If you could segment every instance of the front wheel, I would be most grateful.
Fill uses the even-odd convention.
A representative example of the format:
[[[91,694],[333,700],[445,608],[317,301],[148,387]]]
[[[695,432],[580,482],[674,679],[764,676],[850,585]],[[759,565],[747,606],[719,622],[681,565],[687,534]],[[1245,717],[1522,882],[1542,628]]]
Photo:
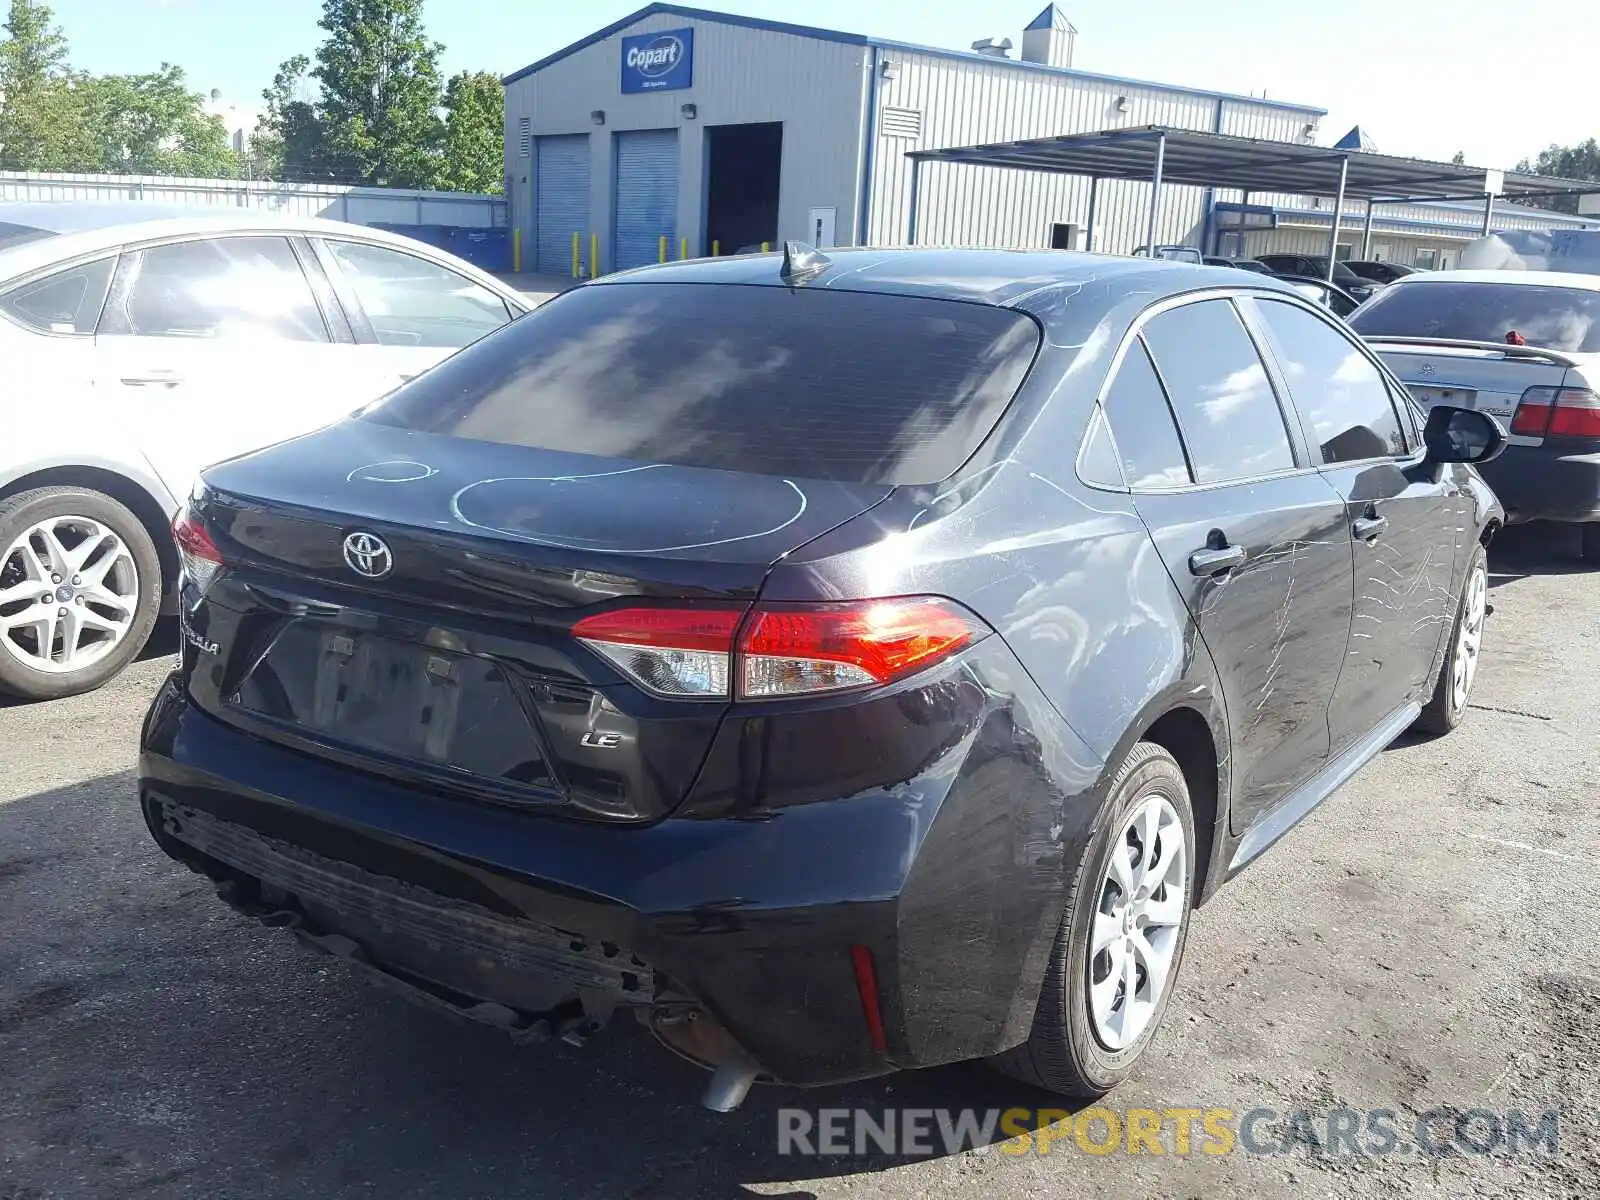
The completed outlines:
[[[145,646],[158,614],[162,592],[161,569],[155,546],[141,522],[124,506],[104,494],[81,488],[53,487],[23,492],[0,503],[0,690],[31,700],[56,698],[97,688],[121,671]]]
[[[1163,747],[1144,741],[1135,746],[1113,780],[1101,823],[1087,847],[1068,896],[1068,909],[1048,966],[1031,1033],[1027,1042],[990,1060],[999,1071],[1046,1090],[1071,1097],[1099,1096],[1130,1075],[1161,1023],[1181,962],[1198,868],[1192,809],[1186,781],[1178,764]]]
[[[1414,725],[1421,732],[1442,735],[1454,730],[1464,718],[1478,671],[1487,612],[1487,568],[1485,550],[1478,545],[1469,564],[1448,646],[1432,697]]]

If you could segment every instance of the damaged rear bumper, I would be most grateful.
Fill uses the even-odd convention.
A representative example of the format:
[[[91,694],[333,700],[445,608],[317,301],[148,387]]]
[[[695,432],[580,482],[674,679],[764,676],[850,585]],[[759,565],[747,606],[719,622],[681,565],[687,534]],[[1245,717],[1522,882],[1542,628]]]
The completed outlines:
[[[897,789],[745,816],[678,816],[644,827],[621,828],[469,802],[348,770],[254,737],[195,709],[175,678],[162,688],[146,720],[140,763],[140,798],[152,833],[169,855],[210,876],[233,906],[342,957],[427,1005],[497,1025],[519,1038],[583,1040],[620,1012],[657,1027],[703,1016],[770,1077],[805,1086],[994,1054],[1024,1039],[1059,918],[1061,849],[1042,831],[1023,857],[1005,810],[1020,794],[1006,761],[985,750],[972,775],[947,765]],[[858,962],[864,948],[873,966],[874,1016],[864,1000]],[[1060,808],[1030,812],[1029,821],[1059,830]]]

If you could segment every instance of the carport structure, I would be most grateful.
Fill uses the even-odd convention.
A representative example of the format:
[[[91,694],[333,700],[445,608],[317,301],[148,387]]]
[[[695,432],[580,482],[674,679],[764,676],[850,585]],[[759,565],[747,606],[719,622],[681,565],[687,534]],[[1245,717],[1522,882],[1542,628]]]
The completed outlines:
[[[1482,234],[1490,232],[1497,200],[1546,204],[1558,197],[1600,194],[1600,183],[1391,156],[1353,149],[1257,139],[1164,126],[1143,127],[913,152],[908,241],[916,244],[920,190],[925,163],[943,162],[1081,176],[1090,180],[1085,249],[1093,251],[1099,185],[1102,180],[1147,181],[1151,186],[1145,245],[1154,253],[1163,186],[1171,184],[1241,191],[1244,203],[1236,207],[1242,224],[1256,212],[1270,215],[1271,209],[1252,210],[1249,200],[1253,192],[1335,197],[1327,255],[1331,280],[1346,199],[1366,200],[1363,257],[1370,253],[1374,205],[1470,200],[1483,203]]]

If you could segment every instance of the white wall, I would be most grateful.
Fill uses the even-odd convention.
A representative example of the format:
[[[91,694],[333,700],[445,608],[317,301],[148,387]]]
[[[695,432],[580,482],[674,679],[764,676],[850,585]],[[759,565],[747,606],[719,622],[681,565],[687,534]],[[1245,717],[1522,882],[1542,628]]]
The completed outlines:
[[[300,184],[158,176],[0,172],[0,201],[135,201],[258,208],[288,215],[324,217],[358,224],[387,223],[492,227],[506,224],[505,203],[502,197],[462,193],[357,187],[326,184]]]
[[[1315,115],[1259,102],[1112,80],[1088,74],[1041,71],[1007,62],[937,56],[885,47],[879,55],[894,62],[899,76],[879,84],[879,105],[921,112],[921,136],[915,139],[884,136],[882,120],[876,122],[870,240],[875,244],[899,244],[907,240],[912,170],[907,151],[980,144],[1158,124],[1279,140],[1303,140],[1305,126]],[[976,244],[1004,247],[1048,247],[1052,222],[1087,224],[1089,183],[1086,178],[937,162],[924,165],[918,205],[918,242],[925,244]],[[1126,253],[1146,239],[1150,187],[1147,183],[1109,181],[1101,184],[1096,216],[1095,250]],[[1197,244],[1205,211],[1204,188],[1164,186],[1157,241]],[[1119,98],[1126,98],[1127,112],[1118,111]]]
[[[507,161],[511,165],[512,221],[522,229],[525,246],[531,238],[537,159],[520,157],[518,120],[530,117],[532,136],[585,133],[591,138],[590,232],[600,234],[602,269],[610,269],[613,226],[613,134],[628,130],[675,128],[679,131],[680,167],[677,236],[688,238],[691,256],[710,252],[705,245],[705,129],[722,124],[783,121],[778,237],[804,238],[811,206],[835,207],[837,240],[848,243],[855,226],[859,192],[860,135],[868,49],[852,45],[663,14],[647,18],[506,86]],[[620,93],[622,38],[678,28],[694,28],[694,79],[692,88],[635,95]],[[684,104],[695,104],[698,117],[687,121],[679,111]],[[589,116],[596,109],[605,111],[605,126],[596,127]]]

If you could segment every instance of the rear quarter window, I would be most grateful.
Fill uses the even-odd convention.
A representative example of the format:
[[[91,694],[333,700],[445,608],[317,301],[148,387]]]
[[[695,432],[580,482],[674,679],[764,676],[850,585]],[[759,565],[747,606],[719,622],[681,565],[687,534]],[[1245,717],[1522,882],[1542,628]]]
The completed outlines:
[[[1040,329],[1031,318],[1010,309],[921,297],[765,286],[629,283],[576,288],[455,356],[365,412],[362,419],[436,434],[577,453],[716,469],[888,485],[932,484],[952,474],[992,431],[1020,386],[1040,345]]]

